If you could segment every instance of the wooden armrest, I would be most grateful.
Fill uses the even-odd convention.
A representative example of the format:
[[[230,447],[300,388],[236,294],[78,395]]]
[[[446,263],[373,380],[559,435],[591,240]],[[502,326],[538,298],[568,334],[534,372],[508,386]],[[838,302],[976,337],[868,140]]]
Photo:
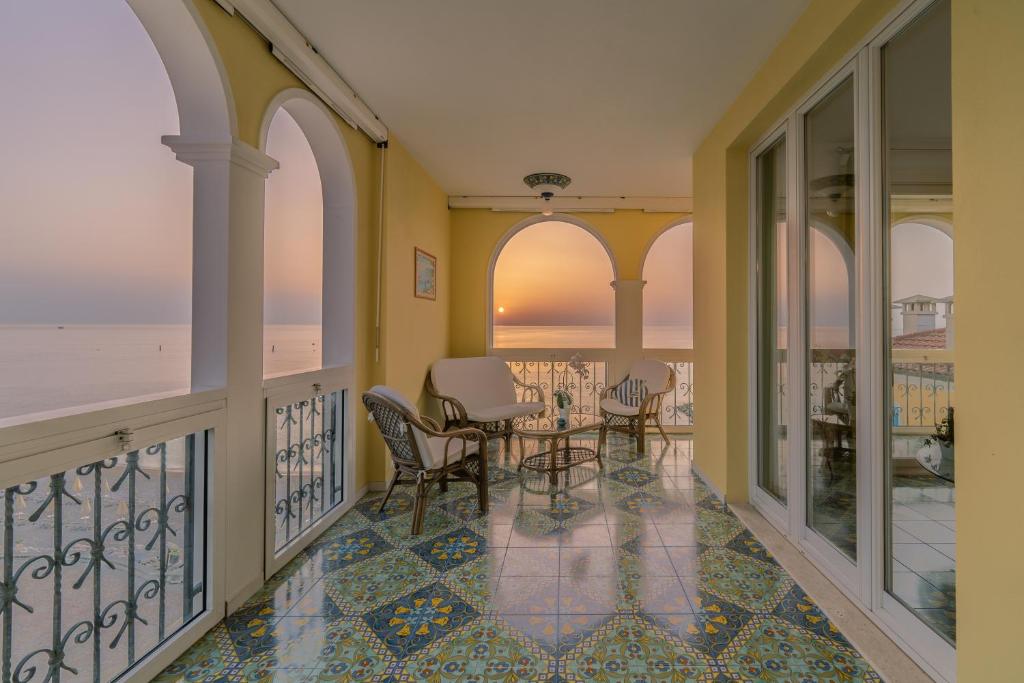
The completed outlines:
[[[457,424],[461,426],[468,424],[468,414],[463,404],[457,399],[453,397],[440,394],[433,385],[432,379],[428,373],[425,387],[427,394],[436,399],[441,403],[442,411],[447,422]]]
[[[545,404],[545,396],[543,390],[539,384],[529,384],[524,382],[514,375],[513,376],[514,385],[534,392],[537,396],[537,401]]]

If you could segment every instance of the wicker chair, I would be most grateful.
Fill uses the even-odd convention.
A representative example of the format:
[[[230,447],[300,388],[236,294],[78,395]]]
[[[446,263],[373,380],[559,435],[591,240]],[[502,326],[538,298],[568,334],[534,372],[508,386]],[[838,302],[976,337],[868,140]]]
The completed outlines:
[[[504,439],[506,453],[510,452],[513,419],[521,416],[542,414],[545,409],[545,395],[539,385],[527,384],[517,378],[500,357],[481,357],[444,359],[434,362],[427,379],[426,389],[429,394],[440,401],[445,418],[445,429],[475,427],[486,433],[489,438],[498,437]],[[522,389],[522,401],[517,396],[517,389]]]
[[[633,363],[628,374],[619,382],[606,388],[602,393],[600,406],[603,422],[599,430],[598,453],[605,443],[608,430],[628,434],[636,439],[638,452],[642,454],[645,450],[645,437],[646,429],[652,421],[665,441],[670,441],[661,423],[661,415],[664,397],[675,385],[675,371],[671,365],[655,360],[641,360]],[[643,380],[647,393],[639,406],[630,406],[618,400],[615,396],[619,387],[629,379],[638,379]]]
[[[379,430],[391,455],[395,471],[379,510],[383,512],[396,485],[416,485],[416,491],[411,535],[420,535],[424,521],[427,495],[433,485],[438,484],[442,492],[447,491],[448,481],[471,481],[477,486],[479,508],[482,514],[488,511],[487,471],[487,437],[480,429],[468,428],[442,431],[436,422],[427,416],[421,416],[413,404],[396,391],[384,386],[375,386],[363,394],[362,400]],[[411,480],[402,480],[407,475]]]

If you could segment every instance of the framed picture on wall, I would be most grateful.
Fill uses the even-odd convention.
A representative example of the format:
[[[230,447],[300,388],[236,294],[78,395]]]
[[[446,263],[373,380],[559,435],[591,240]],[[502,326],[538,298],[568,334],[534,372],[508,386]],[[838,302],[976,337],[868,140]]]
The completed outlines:
[[[415,268],[414,289],[414,297],[436,300],[436,257],[417,247],[414,251],[414,264]]]

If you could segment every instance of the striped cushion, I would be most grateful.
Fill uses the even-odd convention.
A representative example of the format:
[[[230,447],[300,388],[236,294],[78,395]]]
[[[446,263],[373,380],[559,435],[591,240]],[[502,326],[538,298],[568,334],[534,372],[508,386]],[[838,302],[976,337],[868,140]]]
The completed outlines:
[[[617,388],[614,393],[619,402],[630,407],[639,407],[647,395],[646,382],[641,379],[635,379],[627,377]]]

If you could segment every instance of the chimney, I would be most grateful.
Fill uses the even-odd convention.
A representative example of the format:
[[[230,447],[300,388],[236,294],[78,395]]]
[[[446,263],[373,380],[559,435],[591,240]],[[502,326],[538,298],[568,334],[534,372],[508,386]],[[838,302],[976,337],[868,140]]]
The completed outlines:
[[[908,334],[936,329],[937,303],[940,300],[924,295],[917,294],[894,302],[902,306],[902,312],[903,334]]]
[[[952,350],[954,347],[954,304],[952,295],[939,300],[945,305],[944,317],[946,331],[945,336],[946,349]]]

